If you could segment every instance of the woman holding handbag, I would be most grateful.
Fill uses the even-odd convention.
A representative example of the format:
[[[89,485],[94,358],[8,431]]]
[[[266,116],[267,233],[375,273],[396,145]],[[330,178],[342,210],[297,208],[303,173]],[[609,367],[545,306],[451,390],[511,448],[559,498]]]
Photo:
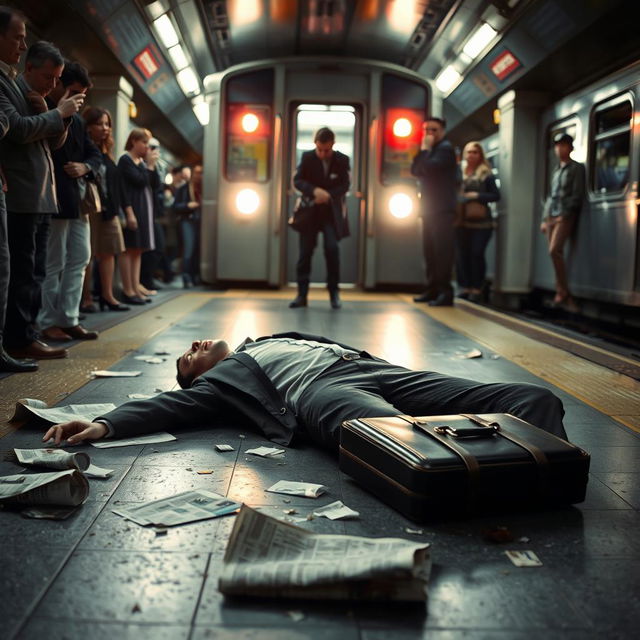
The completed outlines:
[[[459,213],[456,225],[456,275],[460,290],[458,297],[476,302],[481,300],[486,270],[485,251],[493,230],[494,224],[488,203],[499,201],[500,194],[490,165],[486,159],[482,145],[478,142],[473,141],[466,144],[463,151],[463,179],[459,201]]]
[[[125,249],[119,214],[121,209],[122,184],[112,154],[113,144],[111,115],[107,110],[97,107],[88,107],[83,111],[83,116],[89,136],[102,153],[102,162],[97,173],[97,181],[102,205],[101,210],[90,214],[91,242],[92,254],[98,262],[101,288],[99,303],[101,310],[108,309],[112,311],[125,311],[130,309],[115,298],[113,291],[113,279],[116,255],[121,255]],[[86,271],[82,310],[89,311],[93,304],[91,298],[91,262]]]

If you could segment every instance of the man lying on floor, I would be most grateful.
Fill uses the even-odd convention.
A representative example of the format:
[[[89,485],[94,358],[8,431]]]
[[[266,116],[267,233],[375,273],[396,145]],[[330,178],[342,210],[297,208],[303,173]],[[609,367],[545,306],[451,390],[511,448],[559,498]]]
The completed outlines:
[[[548,389],[527,383],[483,383],[426,371],[415,371],[391,364],[366,352],[317,336],[295,333],[284,333],[246,341],[233,353],[224,340],[197,340],[177,361],[177,381],[183,389],[162,393],[154,398],[128,402],[92,422],[74,421],[52,426],[42,440],[53,438],[58,445],[64,438],[71,444],[108,437],[126,438],[156,431],[198,425],[211,426],[249,421],[260,429],[265,437],[281,445],[289,445],[297,435],[307,435],[317,444],[338,450],[341,422],[349,419],[404,414],[420,416],[466,413],[510,413],[566,440],[566,434],[562,422],[564,412],[561,401]]]

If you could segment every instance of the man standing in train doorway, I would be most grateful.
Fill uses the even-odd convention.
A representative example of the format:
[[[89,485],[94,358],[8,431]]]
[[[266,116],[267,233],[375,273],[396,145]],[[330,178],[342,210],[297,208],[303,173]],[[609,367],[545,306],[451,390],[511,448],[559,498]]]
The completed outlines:
[[[564,248],[567,241],[572,234],[583,202],[585,187],[585,166],[572,159],[570,155],[573,150],[573,139],[569,134],[560,132],[554,138],[554,150],[559,162],[555,169],[552,177],[549,195],[545,203],[543,218],[540,228],[541,232],[546,235],[548,243],[548,251],[554,267],[556,282],[556,292],[553,302],[553,306],[561,306],[571,312],[577,312],[578,308],[569,291],[564,256]]]
[[[313,214],[307,225],[300,230],[300,251],[296,269],[298,292],[296,298],[289,304],[290,308],[306,307],[310,278],[312,257],[316,246],[318,233],[322,231],[327,273],[327,287],[329,292],[331,307],[338,310],[341,306],[339,291],[339,277],[340,261],[338,241],[350,235],[346,213],[345,195],[350,185],[350,164],[347,156],[333,149],[336,134],[325,126],[316,132],[314,139],[315,149],[304,152],[294,177],[294,187],[305,197],[313,201]]]
[[[451,283],[454,255],[454,223],[457,200],[457,191],[460,180],[455,150],[448,140],[444,139],[446,124],[445,119],[433,117],[427,120],[423,125],[423,134],[421,150],[412,161],[411,173],[419,179],[421,195],[421,210],[423,233],[423,247],[425,262],[427,283],[424,293],[413,298],[415,302],[427,302],[431,306],[451,306],[453,302],[453,289]]]

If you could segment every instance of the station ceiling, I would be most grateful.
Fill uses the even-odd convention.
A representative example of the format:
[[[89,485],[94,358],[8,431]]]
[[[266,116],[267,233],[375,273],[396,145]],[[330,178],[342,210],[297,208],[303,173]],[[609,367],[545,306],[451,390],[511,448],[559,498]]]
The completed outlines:
[[[435,81],[450,65],[458,75],[444,93],[443,110],[461,135],[477,137],[492,128],[491,110],[500,95],[510,88],[536,88],[558,93],[608,66],[638,59],[640,40],[635,33],[640,16],[638,0],[47,0],[19,0],[11,3],[25,12],[35,37],[54,41],[68,57],[84,63],[94,75],[124,75],[134,87],[134,100],[138,107],[137,125],[148,127],[182,161],[193,161],[202,153],[203,129],[198,114],[203,97],[203,77],[237,64],[267,58],[323,55],[377,59],[401,65]],[[471,56],[469,44],[481,27],[490,34],[489,41]]]

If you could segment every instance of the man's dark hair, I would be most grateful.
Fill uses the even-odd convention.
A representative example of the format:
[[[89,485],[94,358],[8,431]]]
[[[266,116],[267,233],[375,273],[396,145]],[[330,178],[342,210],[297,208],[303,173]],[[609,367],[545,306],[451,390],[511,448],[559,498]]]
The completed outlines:
[[[331,143],[335,143],[335,135],[333,131],[327,127],[321,127],[316,133],[314,138],[314,142],[319,142],[323,144],[331,142]]]
[[[446,124],[446,119],[439,117],[430,117],[426,119],[428,120],[426,121],[431,121],[439,123],[442,128],[446,130],[447,122]]]
[[[92,85],[88,71],[84,66],[76,62],[65,61],[65,66],[60,78],[61,83],[65,88],[75,83],[79,84],[85,88],[90,88]]]
[[[56,67],[64,65],[64,59],[58,48],[52,43],[45,41],[38,41],[30,46],[27,52],[25,62],[30,63],[36,68],[40,68],[49,60],[53,62]]]
[[[17,17],[21,22],[26,22],[26,18],[24,14],[20,11],[16,9],[6,6],[0,5],[0,35],[5,35],[8,29],[10,24],[13,17]]]
[[[194,377],[185,376],[181,373],[179,368],[181,357],[179,357],[176,362],[177,374],[176,379],[180,387],[184,389],[190,388],[193,382]]]

